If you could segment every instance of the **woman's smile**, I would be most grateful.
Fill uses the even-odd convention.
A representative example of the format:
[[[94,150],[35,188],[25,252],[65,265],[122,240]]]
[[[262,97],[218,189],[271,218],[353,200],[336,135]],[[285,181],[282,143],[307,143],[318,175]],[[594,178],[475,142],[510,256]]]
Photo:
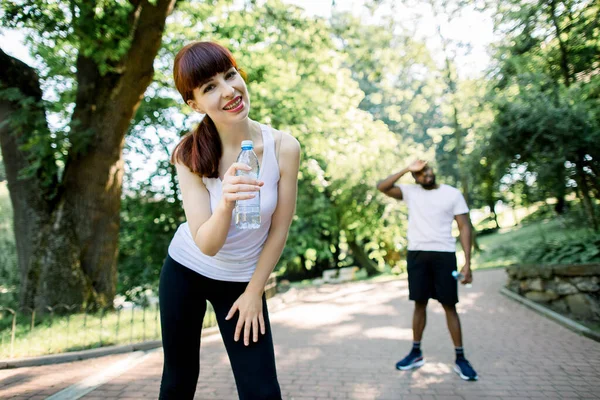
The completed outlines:
[[[244,107],[242,96],[238,96],[226,104],[223,108],[224,111],[235,113],[241,111]]]

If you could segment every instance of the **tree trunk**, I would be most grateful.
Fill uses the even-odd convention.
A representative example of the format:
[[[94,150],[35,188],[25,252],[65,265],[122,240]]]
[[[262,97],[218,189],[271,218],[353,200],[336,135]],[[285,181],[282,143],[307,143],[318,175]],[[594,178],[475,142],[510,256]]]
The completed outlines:
[[[586,213],[589,219],[590,224],[595,231],[598,231],[598,222],[595,213],[594,206],[590,197],[590,189],[586,178],[586,174],[583,167],[583,156],[580,156],[580,162],[576,164],[577,176],[577,182],[580,187],[579,193],[580,193],[582,202]]]
[[[39,209],[44,210],[37,219],[30,219],[19,232],[15,229],[21,274],[25,278],[21,298],[21,305],[40,309],[58,304],[93,304],[97,306],[111,306],[115,295],[121,187],[123,172],[122,150],[127,129],[153,76],[153,62],[160,45],[166,18],[175,4],[175,0],[158,0],[154,6],[146,0],[141,0],[131,12],[133,39],[129,50],[113,73],[101,74],[97,65],[81,52],[77,60],[77,93],[69,137],[72,144],[58,192],[51,199],[45,198]],[[2,149],[7,169],[11,171],[9,188],[17,222],[21,214],[29,214],[32,206],[23,205],[22,189],[15,182],[16,173],[24,167],[22,160],[11,158],[10,132],[2,130]],[[17,87],[18,75],[0,81],[6,87]],[[26,190],[36,192],[36,184]],[[10,116],[5,113],[1,115],[3,121]],[[43,186],[37,178],[37,186]]]
[[[463,130],[459,123],[458,114],[458,110],[455,97],[456,93],[456,83],[451,73],[450,64],[450,60],[446,57],[447,75],[448,85],[450,90],[453,113],[453,123],[455,142],[455,149],[457,160],[457,168],[462,189],[466,204],[470,208],[470,200],[469,181],[463,166],[464,164],[462,160],[463,144]],[[471,244],[474,251],[480,251],[477,239],[477,232],[471,225]]]
[[[488,207],[489,207],[492,214],[495,225],[495,228],[499,229],[500,227],[498,220],[497,215],[495,208],[496,208],[496,204],[495,201],[491,201],[489,202],[488,203]]]
[[[566,202],[564,194],[563,195],[559,195],[557,198],[557,202],[554,206],[554,209],[557,214],[560,215],[564,214],[565,210]]]
[[[376,263],[370,259],[364,250],[362,246],[354,240],[349,240],[348,244],[354,258],[358,265],[363,268],[367,271],[368,276],[373,276],[381,273]]]
[[[23,171],[32,168],[32,163],[37,161],[20,148],[33,134],[49,137],[49,130],[46,123],[45,112],[41,102],[42,94],[38,77],[33,68],[6,54],[0,48],[0,64],[4,66],[0,71],[0,82],[5,88],[0,95],[0,135],[0,147],[2,151],[10,196],[13,209],[13,220],[20,279],[20,302],[22,306],[32,307],[40,273],[39,265],[31,263],[31,258],[36,246],[38,235],[42,228],[49,223],[52,205],[50,192],[57,182],[57,170],[54,158],[47,155],[41,155],[39,161],[42,167],[24,176]],[[9,90],[16,91],[15,96],[7,97]],[[22,100],[32,99],[28,106],[24,106]],[[17,123],[12,121],[22,121]]]
[[[470,207],[469,185],[467,175],[461,172],[461,185],[463,190],[463,194],[468,207]],[[470,223],[471,233],[471,243],[474,252],[480,251],[480,247],[477,240],[477,232]],[[459,138],[456,139],[459,141]]]
[[[512,211],[514,222],[514,226],[518,226],[520,222],[518,218],[517,210],[517,206],[515,202],[512,206]]]
[[[600,169],[598,168],[598,164],[597,160],[593,159],[588,159],[585,164],[592,172],[591,174],[587,174],[591,188],[595,198],[600,200],[600,184],[599,180],[600,174]]]
[[[561,32],[556,14],[556,0],[551,0],[550,5],[551,17],[555,30],[556,37],[558,41],[561,56],[560,61],[561,72],[562,72],[566,87],[569,87],[571,83],[571,75],[569,69],[568,54],[567,45],[563,40],[561,36]]]

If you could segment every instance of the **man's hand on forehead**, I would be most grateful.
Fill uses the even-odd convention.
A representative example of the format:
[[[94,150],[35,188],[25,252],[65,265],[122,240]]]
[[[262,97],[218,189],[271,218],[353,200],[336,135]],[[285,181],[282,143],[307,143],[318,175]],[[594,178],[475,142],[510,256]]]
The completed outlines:
[[[413,174],[417,172],[419,172],[425,169],[427,165],[427,161],[419,159],[411,163],[408,168]]]

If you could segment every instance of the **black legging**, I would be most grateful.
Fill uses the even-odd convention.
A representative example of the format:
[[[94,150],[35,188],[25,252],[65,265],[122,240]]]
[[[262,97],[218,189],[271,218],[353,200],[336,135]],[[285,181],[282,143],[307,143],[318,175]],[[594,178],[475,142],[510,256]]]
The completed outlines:
[[[259,341],[255,344],[251,338],[249,347],[243,344],[243,334],[236,343],[233,339],[239,313],[226,322],[225,318],[232,305],[245,290],[247,283],[219,281],[207,278],[176,262],[168,256],[161,272],[159,291],[162,338],[164,353],[164,365],[159,399],[180,400],[193,399],[199,375],[199,355],[202,324],[206,309],[206,300],[210,301],[214,308],[218,324],[232,367],[240,400],[281,400],[281,393],[277,378],[273,345],[267,308],[266,299],[263,295],[263,312],[266,330],[266,335],[259,334]]]

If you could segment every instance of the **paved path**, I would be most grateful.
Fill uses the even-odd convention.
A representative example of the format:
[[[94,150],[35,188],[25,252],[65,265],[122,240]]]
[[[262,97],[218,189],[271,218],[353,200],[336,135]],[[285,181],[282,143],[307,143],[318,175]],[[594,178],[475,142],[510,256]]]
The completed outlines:
[[[407,281],[379,283],[355,283],[304,290],[295,302],[279,309],[271,316],[280,382],[285,399],[363,399],[418,400],[443,399],[447,400],[522,399],[600,399],[600,344],[570,331],[498,293],[505,280],[504,270],[476,271],[474,288],[461,290],[460,312],[464,331],[466,355],[480,374],[479,382],[463,382],[452,370],[453,348],[446,326],[442,308],[436,303],[430,304],[423,346],[426,363],[420,370],[405,372],[395,371],[394,364],[410,349],[412,304],[407,300]],[[74,363],[0,371],[0,398],[27,399],[43,399],[131,355],[119,355]],[[139,364],[82,397],[87,400],[157,398],[162,366],[161,349],[150,354]],[[201,369],[196,399],[237,400],[233,378],[220,336],[204,337],[201,355]]]

